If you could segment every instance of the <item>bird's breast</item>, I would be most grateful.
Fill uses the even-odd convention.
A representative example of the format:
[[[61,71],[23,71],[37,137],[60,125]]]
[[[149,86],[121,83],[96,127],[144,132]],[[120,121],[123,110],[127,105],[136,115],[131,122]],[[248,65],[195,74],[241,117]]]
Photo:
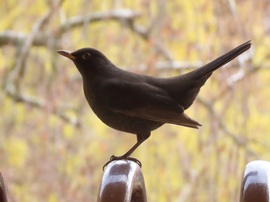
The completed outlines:
[[[126,132],[135,134],[149,132],[163,125],[163,123],[161,123],[136,117],[133,117],[129,116],[113,111],[105,104],[103,102],[100,96],[102,96],[102,92],[98,91],[98,87],[94,88],[93,88],[88,85],[84,85],[84,93],[89,105],[93,111],[101,121],[110,127],[115,129],[118,130]]]

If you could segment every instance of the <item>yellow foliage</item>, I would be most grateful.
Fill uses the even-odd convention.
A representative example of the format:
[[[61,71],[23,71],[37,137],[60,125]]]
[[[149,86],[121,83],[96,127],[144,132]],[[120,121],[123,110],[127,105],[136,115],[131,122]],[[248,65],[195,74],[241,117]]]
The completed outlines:
[[[27,159],[28,153],[28,149],[27,142],[23,139],[16,138],[14,137],[10,137],[10,138],[6,140],[3,147],[10,166],[19,168],[22,167]]]
[[[6,17],[8,17],[9,20],[6,19],[8,18],[0,18],[0,30],[9,29],[13,24],[16,19],[20,16],[23,11],[23,7],[19,6],[14,6],[14,9],[11,10]],[[5,11],[1,9],[3,14]]]
[[[65,138],[69,140],[73,138],[75,134],[74,127],[73,127],[70,125],[64,125],[63,128],[63,134]]]
[[[55,1],[35,1],[1,0],[0,32],[7,30],[24,33],[29,37],[29,32],[41,17],[52,8],[56,10],[34,38],[45,36],[46,43],[41,46],[32,45],[24,67],[24,72],[20,74],[20,92],[27,100],[21,100],[8,94],[4,88],[19,57],[19,51],[24,42],[11,42],[0,51],[0,77],[2,89],[0,97],[1,109],[0,134],[0,169],[7,170],[10,192],[16,201],[44,201],[51,202],[76,200],[81,201],[96,201],[103,165],[112,154],[121,155],[135,143],[137,136],[114,131],[102,123],[89,108],[83,96],[81,76],[71,61],[56,55],[56,50],[61,48],[73,51],[86,46],[96,48],[104,52],[113,63],[128,70],[153,75],[152,72],[159,76],[178,75],[189,70],[188,68],[163,70],[155,69],[156,62],[169,61],[168,55],[174,60],[188,63],[195,61],[204,62],[215,58],[222,52],[251,38],[253,45],[249,58],[240,69],[241,60],[237,60],[213,74],[199,94],[200,99],[205,102],[196,101],[192,107],[186,111],[188,115],[203,124],[202,129],[196,130],[170,125],[166,125],[153,132],[150,138],[138,148],[132,156],[142,160],[149,201],[210,201],[217,198],[221,202],[238,200],[235,193],[239,188],[242,172],[246,163],[257,158],[269,159],[270,107],[268,102],[270,95],[269,53],[270,45],[267,0],[257,1],[255,10],[253,1],[234,1],[236,10],[231,9],[230,1],[189,0],[161,1],[140,0],[128,1],[108,1],[92,0],[76,1],[76,7],[73,1],[64,1],[60,8],[54,8]],[[62,33],[58,28],[76,16],[84,19],[85,15],[94,15],[98,12],[108,12],[117,9],[128,9],[138,12],[142,15],[134,20],[114,19],[103,19],[93,22],[84,22],[82,26],[69,27]],[[237,75],[243,71],[243,76],[230,87],[227,78]],[[40,99],[44,101],[42,105],[34,105],[29,97]],[[66,117],[75,117],[81,125],[74,126]],[[236,139],[244,140],[241,145]],[[63,110],[56,114],[58,107]]]
[[[15,197],[18,201],[23,202],[36,201],[35,195],[34,197],[32,194],[29,194],[29,188],[28,184],[24,183],[22,184],[14,184],[11,188],[12,193],[14,193],[14,199]]]
[[[61,169],[66,175],[67,173],[67,176],[71,176],[78,172],[79,168],[80,168],[83,162],[83,160],[80,156],[76,155],[71,155],[71,154],[66,157],[66,160]]]
[[[269,54],[270,44],[270,38],[265,38],[265,39],[261,41],[261,42],[258,46],[256,50],[255,56],[253,62],[256,65],[262,66],[266,66],[270,64]]]
[[[55,193],[50,193],[48,197],[48,200],[46,201],[51,202],[58,202],[59,200],[58,199],[58,195]]]

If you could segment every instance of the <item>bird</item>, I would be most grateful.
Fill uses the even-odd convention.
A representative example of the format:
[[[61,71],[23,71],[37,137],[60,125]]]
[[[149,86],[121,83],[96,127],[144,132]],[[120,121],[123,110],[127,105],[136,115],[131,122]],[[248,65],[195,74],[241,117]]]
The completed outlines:
[[[129,159],[137,161],[142,166],[138,160],[129,156],[150,136],[152,131],[160,127],[165,124],[173,124],[196,129],[202,126],[199,122],[189,117],[185,112],[193,103],[201,88],[212,74],[216,70],[249,49],[251,46],[251,41],[247,41],[203,66],[187,73],[169,78],[161,78],[135,73],[119,68],[100,51],[93,48],[82,48],[72,52],[64,50],[58,50],[57,52],[73,61],[82,77],[84,94],[89,105],[100,120],[108,126],[119,131],[135,134],[137,137],[137,141],[127,152],[120,156],[111,156],[110,160],[104,165],[106,165],[112,161],[122,159]]]

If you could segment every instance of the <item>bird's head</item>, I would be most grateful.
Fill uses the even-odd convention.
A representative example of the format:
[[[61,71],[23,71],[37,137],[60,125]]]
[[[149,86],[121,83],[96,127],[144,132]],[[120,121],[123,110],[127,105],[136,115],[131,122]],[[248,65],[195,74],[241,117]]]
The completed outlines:
[[[83,77],[86,72],[92,72],[100,70],[102,70],[102,68],[106,67],[111,63],[104,54],[97,50],[92,48],[83,48],[73,52],[62,50],[56,51],[60,54],[72,60],[82,75]]]

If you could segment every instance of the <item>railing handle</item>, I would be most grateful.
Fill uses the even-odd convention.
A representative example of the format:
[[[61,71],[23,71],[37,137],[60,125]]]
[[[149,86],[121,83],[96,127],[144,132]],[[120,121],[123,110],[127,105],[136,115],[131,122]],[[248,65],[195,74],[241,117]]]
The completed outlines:
[[[242,183],[240,198],[240,202],[270,202],[270,198],[269,200],[270,194],[270,162],[258,160],[259,161],[253,161],[247,164],[244,174],[243,178]]]
[[[3,177],[2,176],[1,171],[0,173],[0,202],[8,202],[6,191],[6,190]]]
[[[98,196],[98,202],[106,202],[110,201],[117,202],[137,202],[135,201],[145,202],[147,201],[145,185],[143,175],[140,168],[137,163],[129,160],[116,160],[107,165],[106,169],[103,175]]]

